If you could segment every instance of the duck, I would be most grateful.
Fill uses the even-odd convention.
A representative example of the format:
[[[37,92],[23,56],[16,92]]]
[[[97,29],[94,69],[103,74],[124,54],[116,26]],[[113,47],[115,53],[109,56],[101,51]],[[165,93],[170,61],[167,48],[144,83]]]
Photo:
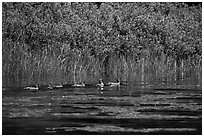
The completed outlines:
[[[95,86],[104,87],[104,83],[103,83],[102,79],[99,79],[99,83]]]
[[[50,89],[53,89],[53,87],[51,83],[50,83],[48,87],[46,88]]]
[[[63,86],[61,82],[60,84],[53,86],[56,88],[62,88]]]
[[[30,90],[39,90],[39,87],[37,83],[36,86],[30,87],[26,87],[23,89]]]
[[[77,87],[85,87],[85,82],[83,82],[79,84],[76,83],[72,86]]]
[[[119,80],[117,78],[117,82],[115,83],[116,82],[111,82],[107,83],[107,85],[112,87],[115,86],[120,86],[120,84],[121,84]]]

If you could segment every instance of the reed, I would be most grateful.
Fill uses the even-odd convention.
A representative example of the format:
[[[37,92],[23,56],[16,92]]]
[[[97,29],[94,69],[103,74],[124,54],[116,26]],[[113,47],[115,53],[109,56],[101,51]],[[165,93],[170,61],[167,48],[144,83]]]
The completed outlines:
[[[202,49],[202,13],[202,5],[199,4],[192,7],[182,3],[159,3],[155,4],[147,3],[116,3],[116,7],[111,3],[104,3],[97,8],[94,3],[73,3],[69,4],[65,3],[20,3],[4,2],[2,5],[2,75],[4,86],[23,86],[31,84],[66,83],[72,83],[84,81],[89,83],[96,82],[100,77],[109,81],[113,81],[117,79],[127,81],[140,82],[144,84],[153,82],[158,83],[170,84],[172,83],[185,84],[186,79],[193,77],[197,79],[201,79]],[[161,7],[170,7],[176,11],[169,14],[164,11]],[[144,7],[154,7],[154,11],[146,9],[143,13]]]
[[[92,83],[97,82],[99,78],[103,77],[107,77],[105,74],[105,69],[108,70],[108,80],[113,81],[119,79],[125,81],[137,81],[154,82],[159,83],[164,82],[167,84],[175,83],[178,79],[183,80],[186,78],[195,77],[200,80],[197,80],[198,84],[201,80],[202,63],[200,57],[196,57],[193,59],[189,58],[188,60],[181,60],[181,65],[178,66],[177,61],[173,58],[162,53],[161,56],[155,57],[153,58],[148,54],[143,55],[138,58],[137,56],[129,56],[125,57],[111,52],[110,58],[108,60],[108,66],[104,66],[103,59],[102,61],[96,56],[91,56],[89,50],[71,49],[70,50],[69,45],[64,45],[59,48],[58,52],[55,50],[47,48],[44,49],[40,52],[30,52],[26,51],[22,48],[15,48],[11,51],[3,52],[2,66],[2,70],[3,86],[18,86],[33,85],[37,83],[45,85],[50,83],[72,83],[86,81],[86,83]],[[19,43],[11,43],[15,46],[12,47],[20,47]],[[27,45],[22,45],[20,46],[24,47]],[[192,83],[191,81],[186,83]]]

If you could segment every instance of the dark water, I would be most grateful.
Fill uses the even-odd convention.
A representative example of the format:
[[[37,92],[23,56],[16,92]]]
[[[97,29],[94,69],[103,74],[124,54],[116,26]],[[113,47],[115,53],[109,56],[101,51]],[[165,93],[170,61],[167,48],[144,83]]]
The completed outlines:
[[[21,88],[9,88],[3,89],[2,102],[2,133],[5,134],[81,134],[202,134],[202,92],[201,87],[189,85],[183,85],[165,86],[137,84],[131,83],[133,84],[123,85],[119,87],[105,87],[104,89],[100,89],[92,85],[84,88],[74,88],[68,85],[63,88],[50,90],[42,89],[35,92],[26,91]]]

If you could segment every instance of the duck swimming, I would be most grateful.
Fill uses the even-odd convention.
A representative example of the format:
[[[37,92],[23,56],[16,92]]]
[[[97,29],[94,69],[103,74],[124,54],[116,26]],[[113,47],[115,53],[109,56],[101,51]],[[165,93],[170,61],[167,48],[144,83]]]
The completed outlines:
[[[99,81],[99,82],[100,83],[95,86],[104,87],[104,84],[101,78]]]
[[[48,89],[53,89],[53,87],[51,83],[50,83],[48,87]]]
[[[62,88],[63,86],[61,82],[59,85],[56,85],[53,87],[58,88]]]
[[[76,87],[85,87],[85,82],[81,82],[83,83],[77,84],[77,83],[72,86]]]
[[[30,87],[26,87],[23,89],[30,90],[39,90],[39,87],[37,83],[36,86]]]
[[[121,84],[119,80],[117,78],[117,82],[116,83],[112,82],[107,83],[107,85],[112,87],[115,86],[120,86],[120,84]]]

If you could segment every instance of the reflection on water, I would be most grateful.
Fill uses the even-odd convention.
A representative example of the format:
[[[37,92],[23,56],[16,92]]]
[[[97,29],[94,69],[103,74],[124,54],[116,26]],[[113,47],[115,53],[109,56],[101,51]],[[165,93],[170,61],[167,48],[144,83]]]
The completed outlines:
[[[202,130],[202,92],[201,87],[192,85],[164,85],[160,84],[154,85],[138,83],[126,83],[119,87],[104,87],[103,89],[90,85],[84,88],[74,88],[67,84],[66,87],[52,90],[42,89],[32,93],[21,88],[7,88],[3,90],[2,109],[3,126],[2,130],[3,134],[201,134]]]

